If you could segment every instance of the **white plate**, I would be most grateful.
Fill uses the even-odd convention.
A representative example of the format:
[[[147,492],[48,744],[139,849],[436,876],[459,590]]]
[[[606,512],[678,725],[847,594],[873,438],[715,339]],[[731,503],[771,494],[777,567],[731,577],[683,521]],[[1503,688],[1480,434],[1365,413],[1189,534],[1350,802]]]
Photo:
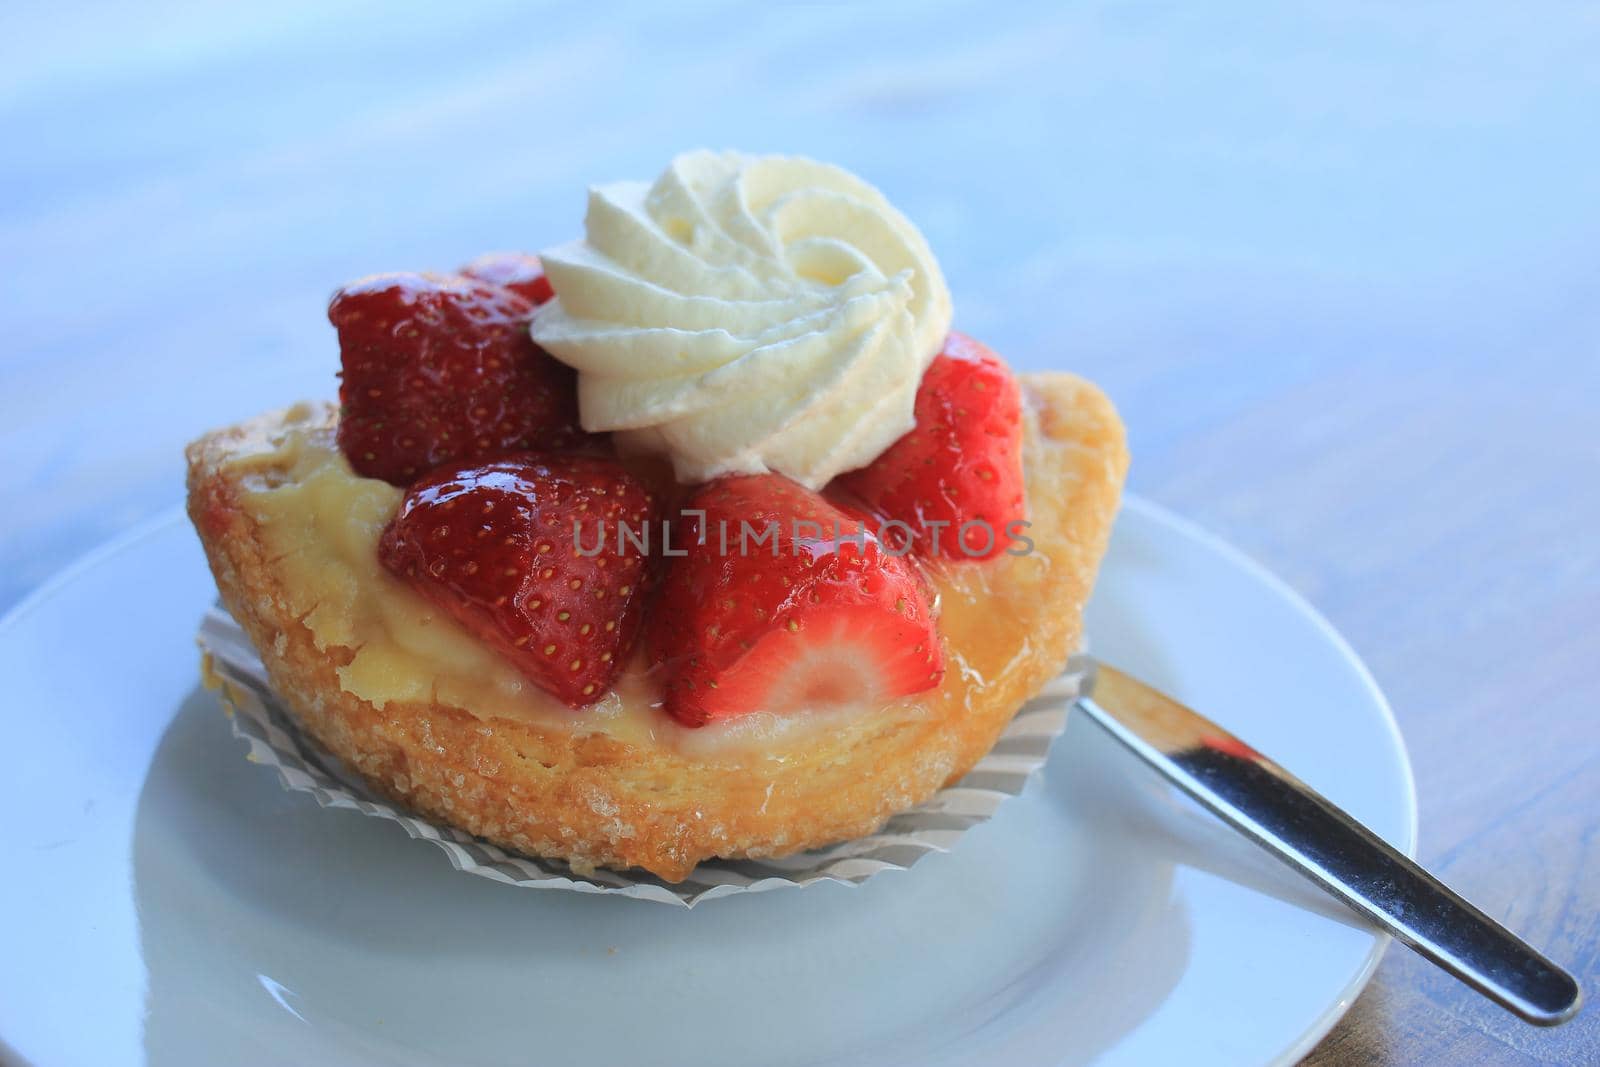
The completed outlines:
[[[1085,720],[1073,719],[1040,779],[947,853],[855,888],[829,884],[715,901],[689,912],[640,901],[510,888],[454,872],[432,848],[382,821],[326,810],[245,761],[212,697],[196,687],[195,624],[214,592],[193,534],[176,514],[90,555],[0,621],[0,675],[8,680],[5,774],[0,775],[0,1040],[38,1064],[230,1064],[769,1063],[1260,1063],[1293,1060],[1329,1029],[1370,975],[1385,945],[1163,788]],[[1385,701],[1351,650],[1301,600],[1229,548],[1137,499],[1124,510],[1090,615],[1094,651],[1204,709],[1410,853],[1416,812],[1408,763]]]

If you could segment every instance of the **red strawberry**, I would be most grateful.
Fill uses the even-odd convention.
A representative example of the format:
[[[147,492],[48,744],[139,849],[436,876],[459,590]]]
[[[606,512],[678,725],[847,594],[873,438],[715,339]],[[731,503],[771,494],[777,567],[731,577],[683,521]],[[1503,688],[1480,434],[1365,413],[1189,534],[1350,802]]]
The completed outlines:
[[[882,515],[910,526],[914,550],[921,556],[988,559],[1004,551],[1023,530],[1018,524],[1025,517],[1020,388],[1007,367],[989,348],[963,334],[951,332],[941,353],[926,370],[915,401],[916,426],[866,467],[842,476],[839,483]]]
[[[648,651],[662,670],[666,711],[691,726],[762,710],[781,713],[840,703],[879,703],[936,686],[944,674],[938,636],[919,575],[909,561],[892,555],[858,521],[817,495],[778,475],[725,477],[702,488],[685,504],[685,512],[704,511],[672,539],[688,553],[672,560],[654,611]]]
[[[340,446],[355,472],[403,486],[440,465],[468,463],[510,450],[568,449],[587,440],[578,425],[575,374],[533,344],[525,328],[535,309],[527,299],[496,285],[459,276],[402,273],[373,276],[339,290],[330,304],[329,317],[338,331],[342,361]]]
[[[411,486],[379,543],[380,562],[512,662],[534,682],[576,708],[595,702],[612,687],[638,634],[647,561],[632,541],[619,542],[620,523],[638,531],[651,518],[652,496],[615,461],[597,456],[518,454],[480,465],[440,470]]]
[[[499,285],[520,295],[537,305],[542,305],[554,297],[554,290],[543,271],[541,262],[537,257],[522,253],[499,252],[482,255],[460,269],[460,273],[466,276]]]

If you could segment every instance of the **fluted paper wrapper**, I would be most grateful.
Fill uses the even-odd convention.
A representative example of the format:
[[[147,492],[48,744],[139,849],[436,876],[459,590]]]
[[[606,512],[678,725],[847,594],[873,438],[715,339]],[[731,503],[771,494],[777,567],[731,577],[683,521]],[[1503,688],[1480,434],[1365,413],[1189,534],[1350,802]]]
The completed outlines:
[[[620,895],[687,907],[719,897],[831,881],[857,885],[883,871],[908,868],[927,853],[948,851],[966,830],[989,819],[1006,797],[1020,794],[1029,777],[1043,764],[1089,674],[1090,660],[1076,655],[1065,671],[1020,709],[994,747],[959,782],[938,792],[926,803],[890,818],[876,834],[777,859],[707,861],[698,865],[683,881],[673,884],[641,870],[578,872],[563,861],[522,856],[454,828],[400,809],[370,788],[304,730],[272,690],[263,664],[245,633],[225,610],[214,607],[203,620],[198,639],[224,683],[223,698],[231,708],[232,733],[248,742],[250,760],[274,767],[284,788],[309,794],[323,807],[348,809],[398,823],[411,837],[439,847],[456,870],[515,886]]]

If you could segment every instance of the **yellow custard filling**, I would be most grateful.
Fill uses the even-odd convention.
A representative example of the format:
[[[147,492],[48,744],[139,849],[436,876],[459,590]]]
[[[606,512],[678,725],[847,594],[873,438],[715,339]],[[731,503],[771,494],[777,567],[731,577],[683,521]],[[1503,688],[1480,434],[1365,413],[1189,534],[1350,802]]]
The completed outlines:
[[[782,741],[804,742],[805,736],[875,712],[880,726],[922,717],[947,696],[948,686],[879,708],[843,707],[779,716],[763,712],[698,728],[684,728],[661,710],[659,690],[638,649],[611,692],[589,708],[572,710],[532,682],[452,619],[381,567],[376,544],[404,494],[386,482],[355,476],[336,446],[334,429],[324,409],[307,405],[290,411],[277,431],[235,455],[228,464],[240,477],[242,506],[256,524],[293,615],[308,628],[319,651],[348,650],[349,660],[337,670],[342,689],[382,709],[391,702],[438,704],[460,708],[483,720],[506,718],[577,733],[601,733],[632,744],[664,744],[687,753],[724,754],[744,747],[781,760]],[[947,673],[956,673],[971,691],[999,682],[1031,653],[1026,636],[1018,643],[1014,627],[1036,613],[1036,580],[1023,572],[1050,566],[1049,538],[1040,534],[1057,503],[1048,500],[1033,508],[1039,550],[1025,556],[1004,556],[987,563],[938,566],[927,569],[945,650]],[[1031,414],[1026,438],[1030,451],[1040,445]]]
[[[839,708],[782,717],[763,713],[695,729],[685,728],[661,711],[659,690],[637,649],[614,689],[592,706],[576,711],[545,692],[451,618],[385,570],[378,561],[377,542],[404,494],[384,481],[355,476],[336,446],[334,431],[320,410],[307,406],[290,412],[280,431],[229,461],[241,478],[241,505],[257,525],[291,613],[307,627],[318,650],[348,649],[351,657],[337,672],[342,689],[382,709],[391,702],[432,703],[460,708],[481,719],[507,718],[580,733],[602,733],[633,744],[667,744],[678,750],[716,752],[732,746],[771,746],[777,739],[826,727],[838,717],[874,709]],[[919,716],[923,708],[911,698],[880,709],[891,718]]]

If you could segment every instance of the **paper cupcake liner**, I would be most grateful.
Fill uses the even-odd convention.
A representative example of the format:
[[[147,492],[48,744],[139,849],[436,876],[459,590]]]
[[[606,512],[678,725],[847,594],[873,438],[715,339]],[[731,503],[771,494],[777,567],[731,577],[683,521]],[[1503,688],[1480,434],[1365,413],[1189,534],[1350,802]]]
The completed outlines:
[[[284,788],[310,794],[323,807],[344,808],[398,823],[411,837],[438,846],[457,870],[515,886],[620,895],[687,907],[719,897],[829,881],[857,885],[885,870],[907,869],[928,853],[948,851],[966,830],[989,819],[1006,797],[1020,794],[1030,776],[1045,762],[1051,742],[1063,731],[1069,710],[1089,679],[1093,663],[1085,656],[1074,656],[1066,670],[1019,710],[993,748],[959,782],[938,792],[926,803],[890,818],[876,834],[776,859],[714,860],[701,863],[681,882],[669,883],[642,870],[578,872],[563,861],[514,854],[468,833],[398,808],[374,791],[304,730],[271,689],[266,671],[249,638],[225,610],[217,606],[203,620],[197,639],[223,682],[223,700],[230,708],[233,734],[248,741],[251,761],[274,767]]]

